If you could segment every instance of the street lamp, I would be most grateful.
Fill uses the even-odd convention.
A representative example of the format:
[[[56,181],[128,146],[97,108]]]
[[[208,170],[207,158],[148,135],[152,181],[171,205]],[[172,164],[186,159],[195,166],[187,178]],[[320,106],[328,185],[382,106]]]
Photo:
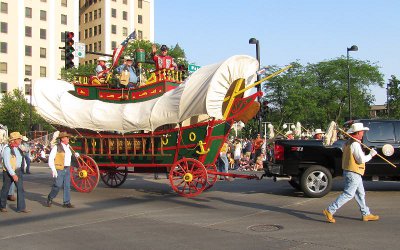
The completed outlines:
[[[260,55],[259,40],[258,40],[255,38],[250,38],[249,40],[249,44],[255,44],[256,46],[256,58],[259,64],[259,69],[260,67]],[[262,138],[262,119],[260,111],[259,111],[258,115],[259,123],[259,132]],[[260,84],[255,88],[257,88],[257,92],[261,91],[261,84]],[[257,80],[258,82],[261,78],[259,74],[257,74]],[[258,102],[260,103],[260,97],[257,98]]]
[[[347,48],[347,60],[348,78],[348,84],[347,88],[348,92],[348,97],[349,115],[349,120],[353,119],[352,118],[351,109],[351,100],[350,83],[350,73],[349,56],[349,51],[358,51],[358,47],[355,45],[354,45],[349,48]]]
[[[390,97],[390,93],[391,83],[388,83],[387,86],[386,91],[387,89],[387,106],[386,104],[387,112],[387,116],[390,117],[390,109],[389,105]]]
[[[28,78],[25,78],[24,81],[27,82],[29,81],[30,83],[29,88],[30,102],[30,106],[29,121],[29,131],[31,131],[32,125],[32,79]]]

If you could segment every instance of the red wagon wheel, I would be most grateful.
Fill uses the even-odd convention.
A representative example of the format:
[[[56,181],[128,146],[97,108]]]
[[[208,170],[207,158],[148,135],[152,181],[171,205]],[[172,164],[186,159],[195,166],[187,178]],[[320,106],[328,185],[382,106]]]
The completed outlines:
[[[70,170],[71,172],[71,182],[73,186],[77,191],[82,192],[90,192],[94,190],[97,185],[99,181],[99,169],[95,161],[90,157],[86,155],[79,155],[78,162],[79,166],[71,166]]]
[[[118,187],[123,184],[126,180],[128,175],[128,168],[126,167],[118,167],[109,169],[111,168],[104,169],[106,168],[101,169],[100,174],[100,176],[103,182],[108,186],[113,188]]]
[[[217,168],[215,164],[211,164],[211,165],[206,166],[207,174],[207,181],[205,190],[207,190],[213,186],[217,180],[218,176],[216,173],[217,171],[218,173]]]
[[[169,175],[169,179],[172,187],[175,192],[182,196],[187,197],[193,197],[198,195],[206,188],[207,182],[207,173],[206,169],[203,164],[199,161],[191,158],[183,158],[174,163],[174,164],[171,168]]]

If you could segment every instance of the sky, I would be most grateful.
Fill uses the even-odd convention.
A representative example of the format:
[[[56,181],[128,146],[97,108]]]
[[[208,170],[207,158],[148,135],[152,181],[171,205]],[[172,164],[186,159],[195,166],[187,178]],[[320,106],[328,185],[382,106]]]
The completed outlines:
[[[261,65],[278,65],[283,66],[297,60],[304,65],[346,56],[347,48],[357,44],[359,50],[355,52],[350,52],[350,57],[359,60],[368,61],[379,66],[381,71],[384,75],[385,84],[384,88],[372,87],[371,91],[375,96],[375,104],[386,104],[386,85],[393,74],[400,79],[400,0],[155,0],[155,42],[172,46],[179,44],[184,50],[189,62],[202,66],[219,62],[233,55],[245,54],[255,56],[255,45],[247,43],[253,37],[259,40]]]

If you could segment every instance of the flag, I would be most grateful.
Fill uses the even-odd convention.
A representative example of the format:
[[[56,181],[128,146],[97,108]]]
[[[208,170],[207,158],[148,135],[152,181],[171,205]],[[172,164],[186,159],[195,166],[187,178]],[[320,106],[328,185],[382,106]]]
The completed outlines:
[[[118,47],[114,49],[113,54],[112,65],[111,67],[113,68],[117,66],[118,62],[119,59],[121,55],[129,41],[129,40],[137,38],[136,37],[136,31],[134,30]]]

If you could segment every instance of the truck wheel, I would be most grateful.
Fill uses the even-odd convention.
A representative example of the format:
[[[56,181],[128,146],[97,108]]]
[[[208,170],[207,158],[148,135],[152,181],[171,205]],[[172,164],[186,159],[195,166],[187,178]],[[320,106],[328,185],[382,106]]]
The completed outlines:
[[[304,192],[306,196],[313,198],[319,198],[324,196],[329,193],[332,187],[332,176],[330,172],[327,168],[320,166],[313,166],[306,169],[302,174],[300,183],[302,191]]]
[[[301,190],[301,186],[298,178],[295,178],[288,181],[288,182],[293,188],[297,190]]]

